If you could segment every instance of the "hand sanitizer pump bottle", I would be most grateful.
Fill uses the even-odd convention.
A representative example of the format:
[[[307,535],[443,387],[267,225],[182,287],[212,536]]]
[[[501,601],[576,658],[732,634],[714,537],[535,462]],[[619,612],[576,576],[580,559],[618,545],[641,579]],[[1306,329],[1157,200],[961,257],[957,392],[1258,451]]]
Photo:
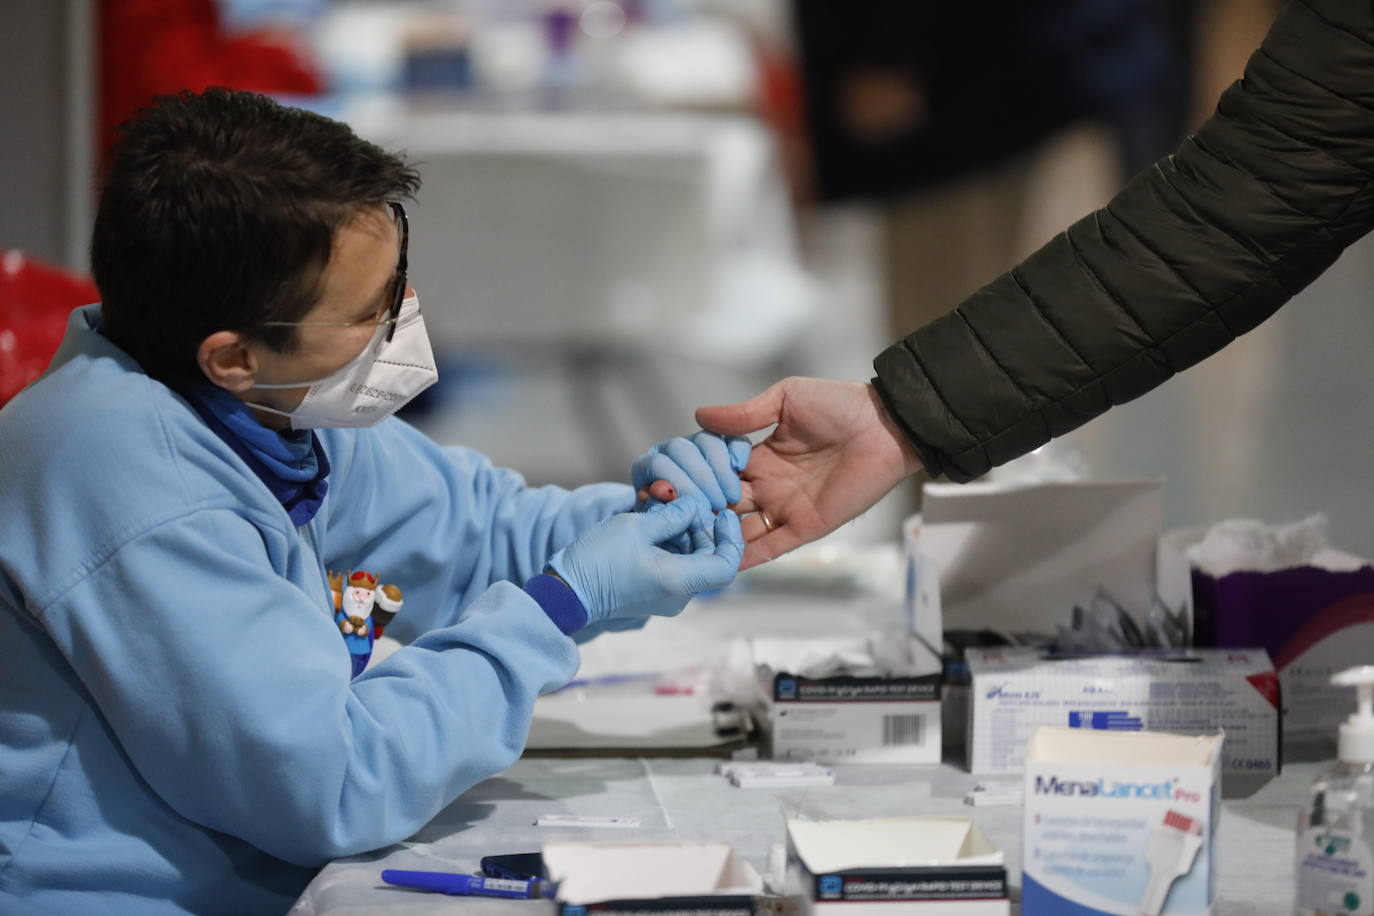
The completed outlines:
[[[1332,677],[1332,683],[1358,690],[1358,710],[1339,727],[1338,763],[1314,782],[1308,805],[1300,816],[1297,832],[1296,873],[1296,913],[1307,916],[1374,916],[1374,665],[1364,665],[1344,671]]]

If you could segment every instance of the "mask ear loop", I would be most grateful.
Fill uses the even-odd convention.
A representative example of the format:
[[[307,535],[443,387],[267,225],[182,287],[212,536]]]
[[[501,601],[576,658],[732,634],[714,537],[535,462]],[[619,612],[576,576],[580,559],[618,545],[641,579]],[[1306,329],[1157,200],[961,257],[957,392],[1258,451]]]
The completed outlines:
[[[287,383],[261,383],[255,384],[249,389],[286,389],[316,386],[328,381],[335,376],[353,368],[366,357],[380,351],[378,341],[383,339],[387,324],[378,324],[368,344],[351,360],[338,369],[323,377],[312,381],[302,381]],[[272,411],[277,413],[281,411]]]
[[[411,326],[421,319],[418,294],[414,294],[405,298],[394,320],[396,333],[399,333],[403,328]],[[393,333],[393,341],[395,336]]]
[[[291,418],[294,412],[280,410],[269,406],[254,402],[244,402],[245,406],[280,416]]]
[[[258,402],[244,401],[246,406],[292,420],[292,430],[297,429],[294,421],[295,413],[309,401],[319,386],[334,377],[348,371],[369,355],[375,360],[381,349],[377,344],[384,336],[385,324],[379,324],[376,329],[372,338],[359,354],[343,366],[326,376],[311,382],[300,382],[281,384],[255,384],[249,389],[286,389],[308,387],[308,391],[294,410],[284,411]]]
[[[302,399],[301,403],[292,411],[285,411],[256,402],[243,402],[247,406],[290,419],[293,430],[312,427],[296,427],[296,414],[309,402],[320,386],[338,376],[347,374],[371,353],[374,363],[383,363],[382,352],[396,339],[394,333],[389,340],[385,333],[389,327],[397,331],[423,322],[417,293],[403,299],[402,308],[395,318],[378,324],[370,341],[356,357],[329,375],[311,382],[306,381],[289,383],[257,384],[250,387],[265,389],[288,389],[306,387],[310,389]]]

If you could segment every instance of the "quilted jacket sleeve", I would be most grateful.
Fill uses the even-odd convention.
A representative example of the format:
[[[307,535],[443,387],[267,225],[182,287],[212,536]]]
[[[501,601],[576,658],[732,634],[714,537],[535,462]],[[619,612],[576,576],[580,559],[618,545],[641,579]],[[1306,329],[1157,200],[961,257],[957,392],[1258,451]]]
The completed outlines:
[[[1346,247],[1374,227],[1374,9],[1369,0],[1293,0],[1284,8],[1240,80],[1225,92],[1214,115],[1180,149],[1137,176],[1107,206],[1080,220],[1007,274],[996,279],[948,313],[888,348],[875,359],[875,385],[931,473],[964,482],[1079,426],[1110,408],[1143,394],[1258,325],[1329,266]]]

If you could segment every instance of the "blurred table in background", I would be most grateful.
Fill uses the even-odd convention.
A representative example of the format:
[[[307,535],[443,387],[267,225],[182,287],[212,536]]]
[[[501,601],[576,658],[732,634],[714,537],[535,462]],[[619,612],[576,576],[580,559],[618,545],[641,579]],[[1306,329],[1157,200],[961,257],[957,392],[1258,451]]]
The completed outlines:
[[[569,376],[570,407],[578,411],[613,480],[623,476],[626,448],[620,444],[613,411],[600,397],[607,377],[624,385],[641,411],[687,410],[658,368],[664,355],[750,368],[771,366],[807,327],[814,313],[815,293],[798,257],[790,207],[768,129],[746,116],[708,114],[443,111],[394,102],[356,105],[342,114],[361,135],[388,149],[403,149],[422,172],[425,184],[411,216],[410,268],[436,348],[452,354],[502,352],[531,369],[559,368]]]

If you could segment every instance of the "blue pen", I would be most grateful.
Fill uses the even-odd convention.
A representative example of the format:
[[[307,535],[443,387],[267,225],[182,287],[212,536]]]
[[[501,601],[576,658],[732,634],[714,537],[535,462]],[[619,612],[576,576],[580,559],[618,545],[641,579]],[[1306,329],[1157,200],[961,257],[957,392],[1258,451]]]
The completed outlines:
[[[396,886],[455,895],[466,895],[524,899],[538,899],[552,896],[556,888],[549,882],[538,879],[521,880],[494,878],[463,874],[425,871],[391,870],[383,870],[381,877],[384,882]]]

